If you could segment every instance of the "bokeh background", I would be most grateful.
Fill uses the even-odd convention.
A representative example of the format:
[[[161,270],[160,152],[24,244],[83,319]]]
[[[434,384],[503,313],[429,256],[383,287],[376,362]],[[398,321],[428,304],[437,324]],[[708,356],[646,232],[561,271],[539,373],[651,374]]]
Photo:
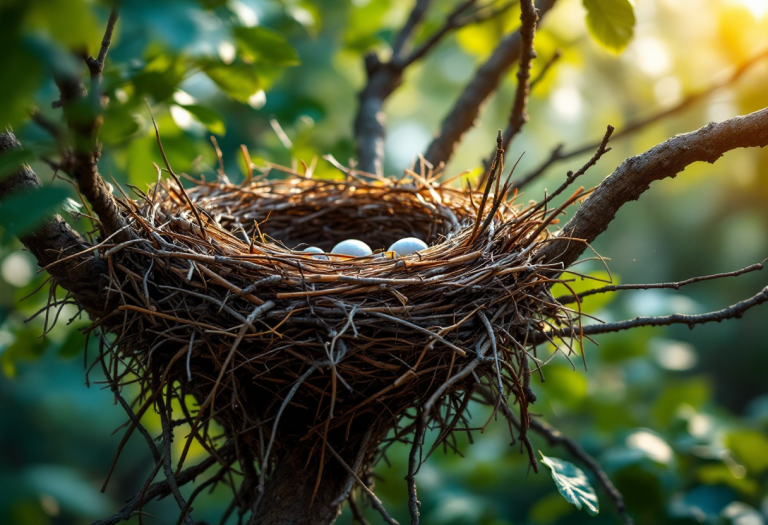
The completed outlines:
[[[151,162],[161,162],[151,130],[146,98],[158,120],[165,146],[175,170],[215,177],[216,158],[208,137],[217,136],[229,179],[242,179],[241,143],[247,145],[254,159],[288,164],[329,153],[344,162],[355,155],[351,132],[359,92],[365,81],[362,53],[374,49],[386,56],[390,39],[412,8],[412,1],[337,0],[125,0],[104,79],[111,100],[103,133],[102,175],[116,183],[144,188],[157,177]],[[546,368],[547,383],[537,385],[536,412],[574,438],[599,460],[624,495],[637,524],[704,523],[759,525],[768,521],[768,308],[763,305],[737,320],[706,326],[644,329],[599,337],[599,346],[587,344],[588,372],[558,357]],[[31,256],[5,231],[0,256],[0,524],[82,524],[114,513],[125,498],[138,491],[152,464],[141,438],[131,438],[105,493],[99,492],[120,439],[124,416],[94,369],[86,386],[81,327],[88,325],[70,305],[63,308],[56,324],[44,337],[45,314],[25,322],[46,303],[48,286],[22,301],[45,281]],[[511,157],[525,152],[518,169],[525,174],[562,142],[573,148],[601,137],[607,124],[622,126],[666,108],[728,76],[733,69],[768,48],[768,0],[635,0],[635,38],[620,56],[601,48],[588,34],[580,0],[560,0],[542,22],[536,41],[536,72],[558,48],[563,56],[531,95],[530,122],[513,144]],[[692,165],[676,178],[656,182],[640,201],[627,204],[593,247],[609,259],[614,280],[624,283],[660,282],[737,269],[768,258],[768,149],[732,151],[713,165]],[[593,518],[561,499],[546,468],[535,476],[517,447],[510,447],[506,424],[501,420],[459,442],[462,456],[437,451],[421,469],[418,486],[425,524],[598,524],[618,522],[610,502],[598,487],[602,513]],[[49,155],[55,145],[42,129],[25,121],[32,103],[54,118],[52,70],[79,67],[66,50],[88,48],[92,53],[100,41],[109,6],[87,0],[2,0],[0,8],[0,117],[37,156]],[[516,28],[519,12],[513,8],[498,20],[462,29],[405,74],[403,84],[387,102],[386,173],[397,176],[422,152],[463,87],[503,34]],[[675,134],[768,106],[768,60],[763,60],[734,83],[692,104],[688,109],[613,143],[613,149],[582,180],[586,187],[596,184],[622,162]],[[630,291],[587,299],[585,310],[607,321],[677,312],[698,313],[719,309],[752,295],[768,283],[766,270],[737,278],[698,284],[676,291]],[[447,174],[476,169],[493,148],[496,130],[505,126],[516,82],[511,71],[448,166]],[[408,523],[405,448],[392,447],[388,463],[378,465],[376,490],[394,517]],[[575,158],[554,166],[519,197],[520,201],[539,198],[585,159]],[[197,499],[195,519],[217,523],[230,498],[224,490]],[[179,512],[172,501],[149,504],[144,523],[174,523]],[[232,34],[251,27],[273,46],[271,53],[243,47]],[[452,4],[439,0],[429,14],[421,38],[439,25]],[[32,166],[48,186],[68,188],[42,161]],[[573,461],[565,451],[534,438],[534,446],[547,455]],[[481,426],[490,414],[474,406],[474,421]],[[325,177],[334,170],[320,158],[315,171]],[[600,277],[601,266],[586,261],[582,270]],[[145,423],[155,433],[160,426],[150,413]],[[352,522],[346,509],[339,523]],[[381,519],[366,510],[372,524]]]

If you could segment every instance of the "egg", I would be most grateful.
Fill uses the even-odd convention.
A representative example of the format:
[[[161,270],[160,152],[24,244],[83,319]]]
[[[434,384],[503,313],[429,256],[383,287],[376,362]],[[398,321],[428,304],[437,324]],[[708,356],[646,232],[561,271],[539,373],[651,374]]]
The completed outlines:
[[[303,253],[324,254],[325,253],[321,248],[313,246],[308,247],[302,250]],[[320,260],[328,260],[328,257],[325,255],[313,255],[312,258]]]
[[[346,255],[356,257],[364,257],[372,254],[371,248],[365,243],[356,239],[347,239],[335,245],[331,251],[332,254]]]
[[[400,257],[412,254],[416,252],[424,250],[428,248],[428,245],[420,239],[413,237],[409,237],[398,240],[388,248],[387,252],[394,252]]]

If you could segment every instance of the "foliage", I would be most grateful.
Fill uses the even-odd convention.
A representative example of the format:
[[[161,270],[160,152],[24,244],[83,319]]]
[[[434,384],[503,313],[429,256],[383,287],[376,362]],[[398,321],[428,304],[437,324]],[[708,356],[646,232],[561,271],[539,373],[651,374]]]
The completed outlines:
[[[217,135],[230,174],[240,165],[239,146],[246,143],[253,158],[288,163],[330,153],[343,161],[353,156],[349,131],[364,74],[362,52],[383,48],[410,8],[410,2],[361,2],[137,0],[125,3],[103,82],[111,102],[105,117],[101,170],[107,179],[144,188],[157,177],[151,162],[160,162],[144,100],[148,100],[158,120],[170,161],[177,171],[214,176],[217,159],[208,142],[208,133]],[[587,343],[588,372],[575,369],[557,353],[535,408],[596,456],[627,499],[629,510],[638,523],[759,523],[766,520],[768,483],[768,394],[765,388],[767,330],[762,310],[739,321],[690,331],[671,328],[600,337],[600,347]],[[109,394],[98,389],[99,372],[92,372],[90,390],[83,383],[81,319],[71,305],[63,305],[58,325],[42,338],[46,319],[23,322],[43,305],[48,288],[16,241],[0,249],[0,451],[0,523],[83,523],[105,515],[136,489],[151,468],[142,443],[132,438],[105,495],[98,493],[119,439],[109,434],[123,422]],[[768,17],[756,2],[707,0],[697,9],[667,0],[631,4],[626,0],[566,0],[544,20],[536,46],[543,60],[562,47],[561,64],[535,88],[529,113],[536,116],[513,148],[526,152],[519,170],[533,168],[554,143],[598,135],[606,123],[618,125],[679,99],[681,94],[767,45]],[[731,167],[693,168],[625,211],[597,246],[622,282],[661,281],[732,269],[761,260],[768,254],[768,213],[763,204],[768,193],[768,152],[733,153]],[[76,194],[39,160],[55,151],[55,141],[27,119],[33,103],[49,116],[56,91],[50,73],[61,68],[83,68],[69,50],[97,53],[109,6],[84,0],[10,0],[0,7],[0,121],[14,126],[31,153],[0,160],[0,177],[35,155],[34,168],[45,181],[46,206],[20,198],[0,204],[0,224],[16,216],[16,228],[28,227]],[[466,458],[435,452],[419,473],[422,512],[427,523],[614,523],[616,515],[600,488],[601,514],[593,518],[564,502],[549,476],[526,474],[525,459],[505,439],[505,429],[491,422],[484,432],[457,444]],[[487,24],[464,28],[407,78],[389,104],[388,173],[399,173],[425,145],[476,63],[489,54],[501,34],[513,28],[519,12],[510,12],[497,28]],[[587,299],[584,311],[604,319],[677,311],[702,311],[721,307],[765,285],[765,276],[757,275],[679,292],[629,292],[612,302],[603,296]],[[589,182],[595,183],[626,157],[681,131],[765,105],[765,68],[747,77],[725,97],[693,107],[691,112],[617,143]],[[490,102],[479,128],[468,137],[448,171],[454,173],[477,166],[506,116],[514,85],[512,74],[496,99]],[[392,467],[380,466],[377,492],[399,520],[407,516],[401,473],[408,451],[394,446],[389,454]],[[197,502],[199,518],[216,522],[226,500],[218,489]],[[553,170],[551,178],[526,190],[531,198],[558,184],[564,170]],[[151,506],[161,523],[173,518],[173,507]],[[608,50],[627,51],[618,59],[588,43],[587,32]],[[291,140],[288,151],[273,130],[273,119]],[[549,456],[568,457],[563,449],[536,443]],[[474,407],[478,427],[492,415]],[[603,268],[589,261],[583,272],[596,274]],[[318,160],[317,177],[332,169]],[[649,24],[634,27],[642,13]],[[20,301],[42,284],[42,292]],[[3,231],[7,243],[17,230]]]

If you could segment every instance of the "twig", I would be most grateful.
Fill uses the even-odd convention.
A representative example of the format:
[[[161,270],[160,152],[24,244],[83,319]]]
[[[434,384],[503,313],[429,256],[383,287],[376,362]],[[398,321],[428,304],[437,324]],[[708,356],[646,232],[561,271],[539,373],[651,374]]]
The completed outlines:
[[[537,255],[547,263],[562,262],[565,267],[571,265],[594,239],[606,230],[620,208],[627,202],[638,199],[653,181],[675,176],[692,163],[702,161],[713,163],[729,150],[747,147],[763,147],[768,145],[768,108],[747,115],[733,118],[716,124],[712,123],[696,131],[675,136],[639,155],[626,160],[592,192],[568,223]],[[566,239],[580,239],[585,242],[575,242]]]
[[[391,525],[399,525],[399,523],[388,515],[383,505],[376,495],[371,490],[358,476],[352,469],[334,449],[327,441],[326,446],[331,453],[339,462],[342,466],[354,479],[362,489],[369,497],[374,508],[376,510],[380,513],[385,522]]]
[[[441,162],[447,164],[459,142],[467,131],[473,127],[486,99],[496,90],[504,75],[520,57],[523,46],[520,31],[516,31],[503,38],[487,61],[476,70],[470,82],[465,88],[452,109],[442,122],[440,131],[437,136],[428,147],[424,156],[427,161],[437,167]],[[540,19],[553,7],[557,0],[537,0],[536,5]]]
[[[151,485],[145,490],[135,495],[114,515],[108,518],[102,520],[94,521],[91,525],[114,525],[117,523],[131,519],[136,511],[144,500],[151,500],[155,498],[162,498],[171,494],[171,487],[167,479]],[[199,475],[204,472],[216,463],[216,459],[211,455],[199,464],[188,468],[175,478],[177,486],[182,486],[192,481]],[[220,453],[224,451],[225,447],[219,449]],[[226,449],[231,448],[227,445]]]
[[[720,273],[696,277],[677,282],[638,284],[610,285],[590,290],[574,295],[567,295],[556,298],[557,302],[564,305],[575,302],[592,295],[623,290],[673,289],[677,290],[681,287],[691,284],[700,282],[728,277],[734,277],[763,269],[763,264],[757,263],[733,272]]]
[[[97,87],[100,83],[112,37],[114,29],[119,17],[119,13],[116,7],[112,9],[110,15],[97,59],[90,56],[86,58],[86,62],[89,68],[92,82],[92,87]]]
[[[176,476],[171,465],[171,452],[172,430],[170,425],[167,411],[161,395],[157,397],[156,401],[161,421],[163,440],[164,453],[163,460],[163,468],[170,490],[174,497],[181,511],[184,512],[188,510],[187,502],[180,492]],[[186,523],[193,525],[194,521],[188,513],[183,517]],[[170,397],[170,388],[167,395]]]
[[[638,317],[634,319],[617,322],[584,326],[582,328],[584,335],[591,335],[616,332],[643,326],[667,326],[675,324],[685,324],[692,329],[696,325],[722,321],[734,318],[739,318],[748,310],[763,303],[768,302],[768,287],[764,287],[760,292],[746,300],[736,303],[724,309],[703,314],[692,315],[675,313],[667,316],[647,317]],[[573,328],[569,327],[541,333],[536,338],[536,342],[545,342],[546,336],[553,337],[568,337],[575,333]]]
[[[673,107],[660,111],[649,116],[629,123],[623,127],[615,134],[614,139],[619,139],[625,137],[665,118],[681,112],[712,93],[736,82],[754,65],[768,56],[768,49],[754,56],[736,68],[729,77],[708,87],[690,94]],[[594,150],[599,144],[595,142],[564,152],[564,145],[560,144],[555,147],[544,162],[523,177],[517,187],[522,187],[544,174],[550,166],[556,163]]]

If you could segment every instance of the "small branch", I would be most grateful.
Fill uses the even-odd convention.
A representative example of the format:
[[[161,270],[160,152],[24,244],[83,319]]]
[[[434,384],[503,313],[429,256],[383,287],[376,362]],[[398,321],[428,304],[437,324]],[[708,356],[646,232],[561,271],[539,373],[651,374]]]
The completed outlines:
[[[675,282],[643,284],[610,285],[590,290],[577,294],[576,296],[570,295],[558,297],[556,301],[561,304],[569,304],[581,300],[585,297],[598,294],[626,290],[670,289],[678,290],[681,287],[699,282],[718,279],[728,277],[734,277],[763,269],[763,264],[757,263],[733,272],[720,273],[691,278],[683,281]]]
[[[91,55],[86,60],[91,75],[92,87],[96,87],[100,84],[102,75],[104,68],[107,55],[116,23],[119,17],[119,13],[116,7],[112,9],[110,15],[102,42],[98,57],[94,59]]]
[[[524,215],[529,217],[546,205],[559,195],[566,189],[577,179],[583,175],[592,167],[597,163],[604,154],[612,149],[607,147],[615,128],[610,125],[608,125],[604,136],[592,158],[576,172],[568,171],[566,174],[566,181],[561,184],[558,188]],[[526,180],[521,183],[513,183],[511,187],[517,188],[525,184]]]
[[[414,7],[409,16],[405,24],[393,43],[392,52],[393,57],[397,57],[401,56],[408,42],[412,37],[414,30],[423,18],[433,0],[416,0]]]
[[[531,63],[537,56],[534,47],[534,40],[538,17],[532,0],[521,0],[521,23],[520,32],[522,40],[519,67],[517,74],[518,83],[514,101],[508,124],[512,131],[504,138],[503,149],[506,151],[513,138],[517,135],[528,120],[527,107],[530,90],[529,86]]]
[[[399,525],[399,523],[388,515],[382,503],[369,487],[361,480],[357,474],[334,449],[328,442],[325,443],[331,453],[349,474],[369,497],[374,508],[379,512],[386,523],[390,525]]]
[[[451,32],[464,27],[486,21],[495,18],[508,10],[513,6],[518,3],[518,0],[512,0],[495,9],[488,9],[489,5],[478,7],[471,16],[464,14],[477,3],[477,0],[468,0],[458,5],[448,16],[445,22],[441,28],[433,33],[427,40],[420,45],[404,60],[403,65],[405,67],[422,58],[427,54],[435,47]]]
[[[735,83],[753,66],[768,56],[768,50],[756,55],[735,69],[729,77],[706,88],[688,95],[675,106],[658,112],[645,118],[631,122],[622,128],[619,132],[615,134],[614,139],[623,138],[665,118],[684,111],[695,103],[716,91]],[[547,159],[523,178],[517,187],[521,187],[545,173],[549,167],[556,163],[594,150],[599,143],[595,142],[567,151],[563,151],[564,145],[560,144],[554,148]]]
[[[92,522],[92,525],[114,525],[122,521],[126,521],[130,519],[134,516],[134,512],[142,505],[142,501],[148,501],[153,499],[166,497],[171,494],[172,490],[167,479],[156,483],[149,486],[147,490],[134,496],[114,515],[108,518]],[[216,463],[216,459],[211,455],[199,464],[188,468],[175,478],[178,486],[182,486],[194,480],[199,475],[207,470]],[[220,454],[224,452],[224,446],[218,450]]]
[[[478,68],[452,109],[442,122],[440,132],[427,149],[425,156],[426,160],[436,167],[442,162],[447,164],[465,133],[474,126],[484,102],[498,87],[504,75],[520,57],[523,46],[522,37],[520,31],[515,31],[504,38],[499,44],[485,63]],[[557,0],[538,0],[535,5],[541,19],[553,6]]]
[[[599,462],[582,448],[579,444],[562,433],[547,423],[536,419],[531,419],[530,424],[530,429],[544,437],[550,446],[561,445],[575,458],[587,467],[594,475],[614,505],[623,522],[627,525],[633,525],[633,520],[627,513],[623,495],[619,491],[608,477]]]
[[[739,318],[747,311],[752,308],[768,301],[768,286],[750,298],[720,310],[703,314],[691,315],[675,313],[667,316],[647,317],[638,317],[634,319],[617,322],[584,326],[580,328],[582,335],[591,335],[616,332],[644,326],[667,326],[675,324],[684,324],[692,329],[696,325],[722,321],[734,318]],[[553,337],[565,338],[579,334],[579,328],[566,328],[540,333],[535,338],[536,343],[543,342]]]
[[[182,513],[188,510],[188,506],[186,501],[179,491],[178,481],[173,471],[171,463],[171,452],[172,430],[170,424],[166,406],[162,400],[162,395],[157,397],[156,401],[158,410],[161,420],[164,452],[163,459],[163,467],[171,493],[172,493]],[[191,525],[195,524],[188,512],[184,517],[184,521]],[[170,388],[169,390],[169,398],[170,396]]]
[[[627,202],[638,199],[650,186],[653,181],[675,176],[692,163],[702,161],[713,163],[726,152],[736,148],[753,147],[765,147],[768,143],[768,108],[747,115],[733,118],[716,124],[712,123],[696,131],[675,136],[640,155],[627,159],[595,189],[563,229],[538,252],[538,256],[546,263],[562,262],[566,268],[577,260],[588,244],[606,230],[620,208]],[[579,239],[585,242],[576,242],[571,239]]]
[[[523,126],[528,121],[527,108],[530,89],[529,81],[532,60],[537,57],[534,46],[534,40],[538,16],[532,0],[521,0],[521,25],[519,30],[521,37],[521,50],[517,77],[518,83],[507,127],[503,135],[501,148],[504,152],[508,150],[509,145],[515,136],[521,131]],[[483,162],[485,169],[477,184],[477,189],[482,188],[490,171],[490,167],[496,154],[495,152]]]
[[[550,59],[545,64],[537,76],[530,83],[530,92],[532,92],[535,88],[547,75],[550,70],[556,62],[560,59],[562,55],[560,50],[556,50]]]

